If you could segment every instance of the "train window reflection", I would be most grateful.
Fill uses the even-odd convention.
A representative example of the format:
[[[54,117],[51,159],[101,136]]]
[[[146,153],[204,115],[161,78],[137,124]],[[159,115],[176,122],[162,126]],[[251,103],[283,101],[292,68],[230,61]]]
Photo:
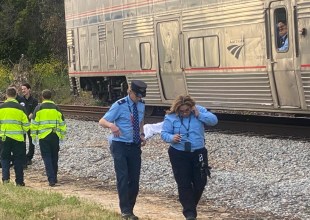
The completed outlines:
[[[136,1],[134,0],[124,0],[124,6],[127,6],[123,8],[124,12],[124,17],[133,17],[137,15],[136,8]]]
[[[174,0],[170,1],[167,1],[166,5],[167,3],[167,8],[168,10],[172,10],[181,8],[182,5],[181,5],[179,0]]]
[[[186,7],[184,8],[188,7],[201,6],[202,2],[202,0],[184,0],[183,3],[183,7]]]
[[[145,42],[140,44],[140,63],[141,69],[147,70],[145,69],[151,69],[152,65],[151,56],[151,46],[149,42]]]
[[[202,37],[190,38],[189,41],[189,56],[190,66],[194,68],[203,67],[218,67],[220,63],[219,62],[219,41],[217,36],[209,36],[207,37]]]
[[[204,57],[203,39],[203,38],[193,38],[189,40],[190,54],[190,66],[193,67],[203,67],[205,66]]]
[[[162,3],[154,4],[153,7],[153,11],[154,9],[153,13],[158,13],[167,11],[166,10],[166,2],[164,1],[160,2]]]

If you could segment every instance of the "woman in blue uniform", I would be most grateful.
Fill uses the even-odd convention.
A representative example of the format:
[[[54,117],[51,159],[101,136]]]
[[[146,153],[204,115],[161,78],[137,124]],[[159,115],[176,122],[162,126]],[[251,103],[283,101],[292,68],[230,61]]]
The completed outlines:
[[[182,95],[177,97],[165,117],[163,127],[161,132],[161,136],[164,141],[170,144],[168,152],[173,171],[174,176],[178,187],[179,199],[183,207],[183,214],[187,220],[195,220],[197,216],[197,206],[207,182],[207,175],[210,175],[208,164],[208,153],[205,147],[205,132],[204,125],[212,126],[216,125],[218,121],[216,116],[203,107],[195,104],[195,101],[188,95],[184,96]]]

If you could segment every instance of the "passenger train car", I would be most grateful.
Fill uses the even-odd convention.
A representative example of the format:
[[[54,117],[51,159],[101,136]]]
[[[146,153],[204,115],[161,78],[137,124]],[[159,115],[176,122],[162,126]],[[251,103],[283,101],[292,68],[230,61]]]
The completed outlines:
[[[138,79],[146,82],[148,86],[145,102],[149,106],[169,106],[174,98],[180,94],[189,94],[200,104],[212,110],[225,110],[254,112],[277,112],[310,115],[310,0],[146,0],[65,0],[69,74],[72,87],[77,94],[82,90],[92,91],[93,95],[107,102],[112,102],[126,95],[128,86],[132,80]],[[288,48],[281,52],[278,47],[279,41],[278,22],[285,21],[288,31],[287,36]]]

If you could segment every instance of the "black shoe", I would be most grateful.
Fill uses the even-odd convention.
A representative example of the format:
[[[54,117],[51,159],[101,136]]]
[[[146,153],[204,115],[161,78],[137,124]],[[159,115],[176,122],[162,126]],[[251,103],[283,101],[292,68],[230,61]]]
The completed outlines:
[[[16,186],[23,186],[21,187],[25,186],[25,183],[24,182],[20,183],[16,183]]]
[[[122,219],[127,220],[138,220],[139,218],[133,214],[127,213],[122,213]]]
[[[32,165],[32,160],[30,159],[28,160],[27,161],[27,165]]]
[[[55,182],[51,182],[50,181],[49,186],[52,187],[56,186],[56,183]]]

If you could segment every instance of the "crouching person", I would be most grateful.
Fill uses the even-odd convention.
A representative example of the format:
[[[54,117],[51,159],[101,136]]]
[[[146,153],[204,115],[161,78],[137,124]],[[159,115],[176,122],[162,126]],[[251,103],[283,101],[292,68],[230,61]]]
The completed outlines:
[[[35,144],[39,138],[39,144],[42,158],[44,162],[47,178],[48,176],[49,186],[53,187],[57,182],[58,165],[59,151],[59,140],[64,138],[66,131],[66,125],[63,114],[60,110],[51,99],[52,94],[50,90],[42,90],[42,104],[38,105],[35,109],[33,114],[33,118],[31,122],[31,135]]]

